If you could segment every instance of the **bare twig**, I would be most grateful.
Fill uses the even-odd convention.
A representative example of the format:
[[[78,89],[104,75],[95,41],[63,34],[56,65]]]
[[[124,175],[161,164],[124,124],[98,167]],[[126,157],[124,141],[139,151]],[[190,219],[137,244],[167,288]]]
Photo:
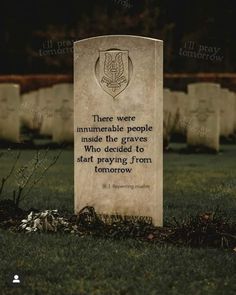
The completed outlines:
[[[23,196],[22,194],[21,200],[25,199],[31,191],[35,185],[37,185],[49,169],[54,165],[55,165],[63,151],[62,149],[58,154],[58,155],[55,156],[53,160],[43,171],[39,177],[32,182],[28,190]]]
[[[23,187],[20,187],[18,188],[17,197],[14,195],[14,202],[17,208],[19,207],[20,199],[21,201],[21,195],[23,191]]]
[[[12,167],[8,175],[7,176],[2,178],[2,181],[0,189],[0,198],[5,184],[7,181],[11,176],[15,169],[17,163],[20,157],[21,153],[20,151],[19,151],[16,157],[15,162],[14,162]]]
[[[34,174],[37,168],[37,166],[39,162],[39,154],[40,154],[38,150],[36,153],[36,160],[33,168],[32,171],[28,177],[25,183],[23,184],[22,189],[24,189],[30,181]],[[21,187],[20,185],[19,187]]]

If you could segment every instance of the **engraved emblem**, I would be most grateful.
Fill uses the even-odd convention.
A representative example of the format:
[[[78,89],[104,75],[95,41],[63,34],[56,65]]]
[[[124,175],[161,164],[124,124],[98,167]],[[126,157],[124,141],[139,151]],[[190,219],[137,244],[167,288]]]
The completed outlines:
[[[46,107],[45,105],[42,109],[43,116],[44,116],[48,118],[52,118],[53,116],[53,111],[52,102],[50,100],[46,100]]]
[[[107,51],[100,51],[99,64],[99,82],[103,90],[109,94],[114,98],[119,94],[127,87],[129,80],[129,68],[128,51],[114,50],[109,50]]]
[[[62,105],[59,110],[58,108],[56,111],[58,113],[59,113],[63,121],[67,121],[72,118],[73,114],[73,110],[70,106],[70,104],[69,100],[65,100],[67,99],[63,100]]]
[[[204,123],[206,122],[208,118],[211,113],[214,113],[214,111],[211,111],[206,105],[206,101],[202,100],[200,100],[199,103],[198,108],[194,111],[191,113],[195,113],[197,118],[200,123]]]

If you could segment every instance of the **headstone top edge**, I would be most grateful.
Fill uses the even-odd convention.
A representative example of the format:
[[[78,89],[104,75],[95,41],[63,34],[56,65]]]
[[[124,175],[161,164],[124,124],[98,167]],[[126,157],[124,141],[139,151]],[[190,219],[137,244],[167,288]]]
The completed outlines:
[[[81,43],[82,42],[83,42],[91,40],[95,40],[101,38],[115,38],[126,37],[140,39],[151,40],[149,41],[160,42],[162,44],[163,44],[163,40],[153,38],[149,37],[133,35],[100,35],[102,36],[98,36],[82,39],[74,42],[74,46]]]
[[[13,87],[20,88],[20,85],[16,83],[0,83],[0,86],[8,87],[13,86]]]
[[[70,85],[70,86],[74,84],[75,83],[59,83],[52,85],[51,89],[52,88],[57,88],[62,86],[66,86]]]
[[[222,86],[218,83],[206,82],[194,82],[196,83],[192,83],[188,84],[188,87],[201,86],[215,86],[219,87]]]
[[[229,92],[231,91],[227,88],[221,88],[221,91],[228,92]]]
[[[48,86],[46,87],[42,87],[37,90],[50,90],[54,87],[52,86]]]
[[[188,94],[184,91],[174,90],[170,92],[174,93],[172,94],[186,94],[186,95]]]

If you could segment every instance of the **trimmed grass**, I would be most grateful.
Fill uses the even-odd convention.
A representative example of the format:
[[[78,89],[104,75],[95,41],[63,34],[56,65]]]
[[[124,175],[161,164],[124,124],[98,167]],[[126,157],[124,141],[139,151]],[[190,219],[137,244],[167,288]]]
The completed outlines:
[[[208,155],[202,154],[194,155],[176,154],[178,153],[165,154],[164,159],[164,215],[165,219],[175,216],[177,219],[190,214],[196,215],[199,212],[212,211],[218,206],[236,221],[236,146],[223,146],[222,149],[224,151],[217,155]]]
[[[119,241],[92,238],[88,237],[80,238],[70,235],[54,235],[38,234],[32,235],[12,233],[0,230],[0,266],[1,270],[0,281],[0,295],[20,294],[24,295],[41,294],[73,295],[78,294],[123,294],[166,295],[185,294],[202,295],[206,294],[223,295],[236,295],[236,256],[228,251],[212,249],[192,249],[181,247],[165,246],[150,244],[133,240]],[[191,214],[214,210],[218,205],[235,220],[236,216],[236,146],[223,146],[224,152],[218,155],[195,155],[165,154],[164,161],[164,216],[165,222],[173,216],[181,219]],[[73,152],[68,150],[63,152],[61,158],[37,187],[32,192],[30,198],[24,201],[22,205],[27,208],[33,207],[44,209],[60,209],[73,212]],[[9,162],[12,161],[9,156],[3,156],[0,160],[0,178],[5,175],[10,167]],[[21,163],[28,163],[33,157],[34,151],[23,151]],[[14,274],[19,274],[22,282],[19,287],[14,287],[11,283]],[[10,186],[15,183],[15,175],[9,181]],[[51,151],[51,156],[55,155],[56,151]]]
[[[95,240],[88,237],[82,239],[73,236],[51,235],[34,235],[4,234],[4,245],[1,260],[2,273],[0,282],[2,295],[9,294],[22,294],[26,295],[39,294],[105,294],[109,295],[122,294],[183,294],[220,294],[235,295],[236,267],[236,259],[232,254],[225,251],[206,249],[194,249],[159,246],[152,245],[131,240],[121,241],[115,241],[99,239]],[[22,286],[16,289],[7,284],[15,273],[20,273],[22,281]]]

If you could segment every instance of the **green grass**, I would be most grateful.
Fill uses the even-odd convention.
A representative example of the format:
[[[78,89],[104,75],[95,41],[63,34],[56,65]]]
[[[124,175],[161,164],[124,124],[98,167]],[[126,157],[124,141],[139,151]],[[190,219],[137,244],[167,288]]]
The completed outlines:
[[[16,294],[33,295],[55,294],[60,295],[89,294],[139,294],[150,295],[154,294],[167,295],[171,294],[192,295],[212,294],[217,295],[236,295],[236,258],[234,254],[228,251],[215,249],[193,249],[181,247],[165,246],[150,244],[133,240],[119,241],[99,239],[88,237],[80,238],[70,235],[54,235],[38,234],[32,235],[12,233],[0,230],[0,267],[1,271],[0,280],[0,295]],[[179,219],[183,218],[190,214],[214,210],[218,205],[235,221],[236,213],[236,146],[223,146],[224,152],[218,155],[195,155],[165,154],[164,161],[164,216],[165,222],[174,215]],[[67,150],[62,155],[60,159],[38,186],[33,190],[30,198],[24,201],[22,205],[26,208],[34,207],[44,209],[60,209],[73,212],[73,153]],[[0,161],[0,178],[8,172],[10,157],[3,156]],[[21,274],[22,284],[16,288],[10,284],[14,273]],[[26,163],[33,158],[33,151],[22,151],[22,163]],[[9,182],[12,186],[15,182],[14,175]]]
[[[165,155],[164,160],[164,213],[165,219],[174,216],[181,219],[181,217],[190,214],[195,214],[202,211],[213,210],[218,206],[229,215],[236,220],[236,146],[223,146],[221,154],[215,155],[206,155],[202,154],[196,155],[187,155],[174,153]]]
[[[161,247],[130,240],[126,241],[115,241],[87,238],[82,239],[71,236],[60,236],[4,234],[4,245],[1,260],[1,266],[2,272],[0,284],[2,289],[1,294],[67,294],[108,294],[161,294],[214,294],[226,295],[235,294],[233,290],[236,278],[235,270],[236,264],[235,257],[231,254],[223,251],[207,249],[192,249],[172,247]],[[13,273],[19,273],[22,277],[22,287],[16,290],[6,286],[6,281],[10,279]]]

